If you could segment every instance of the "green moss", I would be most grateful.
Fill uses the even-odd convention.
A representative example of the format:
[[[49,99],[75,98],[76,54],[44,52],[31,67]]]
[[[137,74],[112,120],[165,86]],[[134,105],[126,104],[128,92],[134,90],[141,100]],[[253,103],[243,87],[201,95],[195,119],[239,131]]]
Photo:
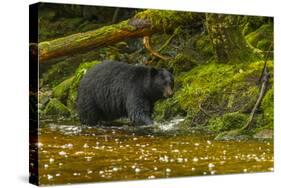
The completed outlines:
[[[231,76],[233,76],[235,70],[232,65],[219,64],[211,63],[213,64],[200,65],[188,72],[179,76],[178,80],[182,86],[180,90],[177,92],[175,97],[177,98],[182,108],[188,111],[198,111],[198,105],[205,101],[209,96],[223,88],[229,81]]]
[[[81,59],[79,60],[75,58],[67,58],[60,62],[56,62],[56,64],[51,66],[52,67],[40,67],[40,71],[42,72],[42,82],[40,83],[40,87],[48,86],[51,87],[55,87],[66,79],[70,77],[75,71],[79,65],[79,64],[81,61]]]
[[[59,100],[63,102],[64,100],[65,102],[68,96],[68,92],[70,87],[71,86],[74,79],[74,76],[71,77],[65,80],[53,88],[53,96]]]
[[[186,114],[180,107],[177,101],[173,98],[169,98],[169,99],[162,100],[157,102],[154,107],[154,113],[153,115],[155,120],[157,121],[161,121],[171,119],[172,117],[179,116],[183,116]]]
[[[208,118],[202,111],[199,106],[200,106],[208,113],[212,116],[220,116],[223,114],[231,112],[250,113],[257,99],[259,92],[259,79],[265,62],[261,61],[245,64],[220,64],[214,62],[197,66],[188,72],[182,73],[175,77],[176,86],[175,94],[171,100],[177,101],[180,110],[183,110],[189,116],[190,122],[197,124],[205,123]],[[273,65],[272,61],[268,61],[268,66],[271,77],[268,85],[273,85]]]
[[[40,41],[51,40],[60,37],[69,35],[75,33],[82,32],[80,31],[79,30],[79,26],[83,24],[84,21],[82,17],[77,17],[75,18],[62,18],[58,20],[55,21],[47,20],[43,18],[40,20],[39,25],[39,37]]]
[[[266,39],[268,40],[272,40],[273,38],[273,25],[271,24],[265,24],[260,27],[260,28],[253,32],[252,32],[246,36],[247,41],[253,46],[258,48],[258,45],[259,42]],[[271,45],[264,45],[265,42],[262,42],[259,46],[262,47],[268,46],[269,47]],[[266,50],[268,50],[267,48]]]
[[[210,42],[209,36],[207,35],[202,35],[198,37],[198,39],[195,44],[195,48],[201,52],[206,56],[210,56],[213,55],[213,47]]]
[[[256,47],[262,50],[266,51],[270,48],[272,41],[271,41],[267,39],[262,39],[264,40],[261,40],[257,42],[257,46]]]
[[[171,29],[172,29],[176,26],[185,21],[188,22],[188,20],[191,20],[194,16],[198,16],[197,14],[185,12],[178,11],[162,10],[145,10],[147,11],[143,11],[135,15],[135,18],[139,18],[142,19],[147,20],[150,22],[151,26],[158,29],[162,29],[165,31]]]
[[[234,112],[232,113],[227,113],[222,116],[212,118],[209,120],[208,127],[210,130],[218,132],[223,131],[227,131],[235,129],[242,128],[245,124],[248,118],[248,116],[244,114],[238,112]]]
[[[70,110],[63,104],[58,100],[56,99],[51,99],[47,105],[44,111],[44,115],[57,116],[69,116],[70,114]]]
[[[246,23],[243,29],[243,34],[246,35],[247,35],[252,32],[256,30],[261,26],[264,24],[266,24],[270,22],[272,22],[272,18],[267,17],[253,16],[247,16],[243,18],[242,18],[245,23],[246,21]]]
[[[176,74],[181,72],[185,72],[190,70],[195,66],[197,65],[197,61],[193,57],[188,55],[189,54],[178,53],[175,58],[168,63],[170,68],[172,68]]]
[[[232,98],[231,100],[235,100],[235,98],[240,97],[239,100],[243,97],[257,93],[257,89],[256,83],[258,80],[263,67],[263,62],[257,62],[249,64],[233,65],[212,63],[204,65],[200,65],[185,74],[181,75],[179,79],[183,85],[182,89],[178,93],[179,100],[182,107],[188,109],[189,107],[193,107],[198,108],[198,105],[206,100],[215,96],[219,97],[219,100],[227,99]],[[271,74],[272,72],[272,62],[268,64]],[[191,100],[185,100],[187,99],[193,99]],[[233,101],[229,103],[236,102]]]

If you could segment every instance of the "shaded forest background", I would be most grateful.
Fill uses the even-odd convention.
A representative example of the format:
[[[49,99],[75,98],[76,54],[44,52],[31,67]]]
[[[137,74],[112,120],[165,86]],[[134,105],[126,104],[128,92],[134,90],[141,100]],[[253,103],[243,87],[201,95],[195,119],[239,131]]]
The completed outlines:
[[[160,101],[156,104],[154,111],[154,119],[159,122],[168,121],[178,116],[185,118],[184,127],[202,128],[216,133],[221,137],[232,137],[231,130],[241,130],[247,123],[255,105],[260,95],[263,84],[266,83],[265,91],[254,113],[253,118],[246,130],[239,131],[238,137],[272,138],[273,132],[273,18],[266,17],[184,12],[160,10],[148,10],[123,8],[54,4],[44,4],[39,5],[39,44],[40,72],[39,113],[41,119],[72,120],[77,121],[75,104],[79,82],[88,69],[105,60],[113,60],[122,61],[132,64],[145,64],[150,66],[172,70],[175,78],[175,95],[171,98]],[[97,45],[84,35],[85,31],[103,42]],[[266,63],[266,72],[269,76],[264,80],[265,61]]]

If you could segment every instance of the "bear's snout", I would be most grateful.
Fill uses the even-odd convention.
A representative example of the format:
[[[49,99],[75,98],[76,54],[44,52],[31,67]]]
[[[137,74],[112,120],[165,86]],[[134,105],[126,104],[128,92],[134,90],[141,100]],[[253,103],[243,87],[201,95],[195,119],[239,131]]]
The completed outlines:
[[[164,89],[164,95],[163,93],[164,97],[166,97],[167,98],[172,96],[173,95],[173,91],[171,87],[170,86],[166,86]]]

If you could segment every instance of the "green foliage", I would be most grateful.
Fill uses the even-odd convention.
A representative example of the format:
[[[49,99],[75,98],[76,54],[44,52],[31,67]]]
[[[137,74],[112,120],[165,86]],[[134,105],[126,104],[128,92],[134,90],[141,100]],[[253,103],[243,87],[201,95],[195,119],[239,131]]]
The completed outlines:
[[[269,50],[270,46],[271,48],[272,40],[265,39],[261,39],[263,40],[258,41],[256,48],[257,46],[257,48],[265,51]]]
[[[196,49],[197,49],[201,52],[206,56],[210,56],[209,57],[213,55],[213,47],[210,42],[209,36],[207,35],[201,35],[198,39],[195,44]]]
[[[247,35],[252,32],[256,30],[264,24],[271,23],[273,22],[272,18],[268,17],[252,16],[245,16],[247,17],[243,17],[243,21],[245,24],[244,28],[243,29],[243,34],[246,35]]]
[[[253,46],[257,48],[259,48],[263,50],[268,50],[269,47],[272,42],[273,38],[273,25],[271,24],[264,24],[258,29],[252,32],[246,36],[247,41]]]
[[[51,87],[53,87],[60,83],[69,76],[70,73],[75,71],[75,67],[69,65],[69,61],[62,61],[48,68],[48,71],[45,71],[42,75],[42,82],[40,82],[40,85],[48,85]]]
[[[39,37],[40,41],[50,40],[56,38],[75,33],[79,32],[78,31],[79,26],[83,23],[83,19],[78,17],[76,18],[63,18],[57,21],[51,21],[47,19],[43,18],[40,20],[39,25]]]
[[[238,112],[235,112],[231,113],[227,113],[222,116],[214,117],[209,120],[208,127],[211,130],[216,132],[227,131],[235,129],[242,128],[245,124],[247,120],[248,116],[244,114]]]

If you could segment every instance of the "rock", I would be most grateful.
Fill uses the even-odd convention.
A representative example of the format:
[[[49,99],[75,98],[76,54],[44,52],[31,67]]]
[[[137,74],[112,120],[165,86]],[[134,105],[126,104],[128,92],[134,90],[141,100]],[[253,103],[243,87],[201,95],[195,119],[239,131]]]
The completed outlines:
[[[39,105],[38,103],[39,109],[44,109],[44,108],[48,103],[52,95],[52,91],[47,90],[45,91],[40,91],[39,94]]]
[[[50,99],[50,100],[46,107],[44,111],[44,115],[59,116],[57,115],[68,116],[71,114],[68,108],[58,100],[56,99]]]
[[[74,79],[74,76],[71,77],[65,80],[59,84],[55,87],[53,89],[53,96],[61,101],[65,100],[67,98],[69,89]]]
[[[262,130],[258,132],[254,135],[254,138],[261,139],[273,139],[273,130],[269,129],[265,129],[263,130]]]
[[[247,140],[251,138],[251,136],[244,133],[243,132],[243,131],[239,129],[235,129],[237,130],[234,130],[223,132],[219,134],[215,137],[215,140]]]

